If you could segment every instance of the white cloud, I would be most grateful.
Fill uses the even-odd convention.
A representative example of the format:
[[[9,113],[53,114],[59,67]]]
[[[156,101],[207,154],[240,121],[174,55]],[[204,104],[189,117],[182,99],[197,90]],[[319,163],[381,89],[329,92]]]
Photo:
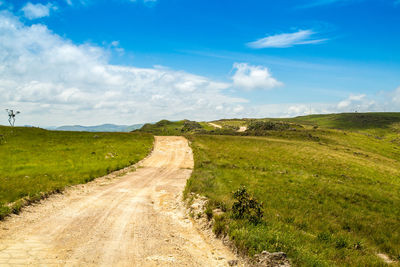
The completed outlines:
[[[286,33],[268,36],[247,44],[249,47],[257,49],[264,48],[280,48],[291,47],[296,45],[313,44],[322,43],[328,39],[313,39],[312,37],[316,33],[311,30],[300,30],[293,33]]]
[[[400,108],[400,86],[396,90],[383,92],[375,95],[357,94],[351,94],[346,98],[337,102],[313,103],[291,103],[269,104],[252,106],[245,109],[243,113],[243,117],[256,117],[260,118],[271,117],[292,117],[313,114],[327,114],[332,113],[355,112],[398,112]]]
[[[397,103],[395,104],[400,105],[400,85],[398,88],[393,91],[394,92],[389,93],[389,97],[393,103]]]
[[[269,89],[283,84],[273,77],[267,68],[243,63],[235,63],[232,83],[218,82],[206,77],[159,66],[151,68],[141,68],[130,66],[113,65],[109,63],[107,50],[89,44],[77,45],[49,31],[46,26],[38,24],[26,27],[18,18],[6,11],[1,11],[0,18],[0,109],[11,108],[22,111],[17,121],[19,125],[27,124],[38,125],[89,124],[114,123],[125,124],[155,121],[163,118],[170,119],[180,119],[209,120],[221,118],[244,117],[284,117],[302,115],[310,113],[321,113],[361,111],[398,110],[400,106],[400,87],[387,95],[383,101],[377,101],[375,96],[362,95],[351,95],[342,101],[329,103],[283,103],[272,105],[254,105],[245,99],[228,96],[225,92],[231,87],[249,90],[254,89]],[[0,114],[0,124],[7,124],[7,117]]]
[[[54,8],[56,7],[49,3],[47,5],[39,4],[41,3],[35,4],[31,4],[33,3],[29,2],[21,9],[23,12],[25,17],[31,20],[34,19],[50,16],[50,10],[52,9],[56,9]]]
[[[223,92],[232,84],[212,80],[206,77],[166,68],[141,68],[128,66],[112,65],[108,63],[107,53],[104,49],[90,45],[76,45],[48,30],[46,26],[38,24],[30,26],[23,25],[12,13],[2,11],[0,17],[0,109],[13,108],[22,111],[18,123],[23,124],[41,125],[80,124],[96,124],[108,122],[125,124],[138,122],[155,121],[162,118],[173,119],[181,119],[185,118],[201,120],[214,119],[228,115],[232,117],[241,112],[240,106],[247,100],[228,96]],[[5,116],[0,116],[0,122],[5,123]]]
[[[361,94],[357,95],[351,95],[346,99],[339,102],[337,106],[338,109],[347,109],[350,107],[354,107],[362,105],[360,104],[365,104],[366,96],[365,94]]]
[[[271,74],[268,69],[262,66],[253,66],[246,63],[234,63],[234,68],[236,71],[232,77],[233,85],[238,88],[247,90],[262,89],[269,89],[283,85],[283,83],[273,78]]]

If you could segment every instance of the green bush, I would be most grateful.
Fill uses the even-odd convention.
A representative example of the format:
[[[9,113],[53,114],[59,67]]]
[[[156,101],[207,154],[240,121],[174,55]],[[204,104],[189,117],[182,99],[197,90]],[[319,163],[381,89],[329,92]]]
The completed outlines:
[[[202,127],[199,123],[195,121],[186,120],[185,119],[184,124],[181,130],[183,132],[188,132],[198,129],[202,129]]]
[[[232,210],[232,214],[235,219],[248,219],[251,223],[258,224],[261,220],[263,216],[262,207],[263,209],[263,204],[256,199],[248,193],[246,187],[242,186],[238,190],[233,193],[233,196],[236,201],[233,203]]]
[[[254,121],[250,123],[248,127],[248,130],[253,131],[259,131],[278,130],[286,130],[290,128],[290,124],[285,122],[281,122],[263,121]]]

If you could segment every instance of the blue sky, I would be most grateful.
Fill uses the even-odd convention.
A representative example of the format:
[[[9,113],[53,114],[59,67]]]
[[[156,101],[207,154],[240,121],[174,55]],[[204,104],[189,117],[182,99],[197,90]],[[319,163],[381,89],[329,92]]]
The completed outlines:
[[[1,47],[0,90],[5,97],[0,102],[1,107],[22,110],[20,123],[39,125],[94,124],[109,122],[128,124],[163,119],[189,119],[206,120],[234,117],[280,117],[319,113],[355,111],[400,111],[400,2],[396,0],[314,0],[303,1],[229,0],[210,1],[186,0],[108,0],[12,1],[1,0],[0,31]],[[26,69],[21,70],[21,64],[28,64]],[[97,74],[102,77],[92,81]],[[9,88],[16,88],[12,95]]]

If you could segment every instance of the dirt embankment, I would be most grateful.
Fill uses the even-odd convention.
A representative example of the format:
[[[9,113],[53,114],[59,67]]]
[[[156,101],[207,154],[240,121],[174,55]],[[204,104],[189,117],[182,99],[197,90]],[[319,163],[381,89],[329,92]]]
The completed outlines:
[[[193,166],[193,156],[186,140],[182,137],[157,137],[153,154],[140,163],[138,170],[115,179],[100,178],[88,184],[72,187],[63,194],[55,195],[39,204],[25,208],[19,216],[14,215],[0,223],[0,266],[24,264],[47,266],[73,265],[78,266],[227,266],[229,261],[236,258],[220,241],[204,235],[196,228],[188,217],[181,201],[181,194]]]

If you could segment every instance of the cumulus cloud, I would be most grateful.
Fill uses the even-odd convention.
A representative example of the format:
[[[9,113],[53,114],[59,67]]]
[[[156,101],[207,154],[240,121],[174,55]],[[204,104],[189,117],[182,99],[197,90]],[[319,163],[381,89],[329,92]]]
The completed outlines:
[[[287,103],[272,105],[253,105],[245,99],[227,95],[227,89],[234,87],[248,90],[257,89],[269,89],[283,85],[263,66],[256,66],[245,63],[235,63],[231,83],[215,81],[210,78],[160,66],[149,68],[141,68],[130,66],[113,65],[109,63],[108,52],[102,48],[87,44],[77,45],[68,40],[53,33],[45,25],[37,24],[25,26],[17,17],[6,11],[1,11],[0,19],[0,109],[11,108],[22,111],[17,123],[36,125],[89,124],[114,123],[125,124],[155,121],[163,118],[170,119],[180,119],[209,120],[221,118],[244,117],[282,117],[302,115],[313,113],[347,112],[356,110],[363,111],[390,110],[397,110],[400,106],[400,87],[387,95],[384,101],[379,102],[366,95],[351,95],[347,98],[336,103]],[[0,123],[7,124],[6,117],[0,116]],[[117,48],[119,43],[115,41],[110,45]]]
[[[253,66],[246,63],[234,63],[234,69],[236,70],[232,78],[234,86],[238,88],[247,90],[262,89],[269,89],[283,85],[283,83],[273,78],[271,74],[267,68],[262,66]]]
[[[394,103],[400,106],[400,86],[392,92],[389,93],[389,97],[393,103]]]
[[[56,125],[73,123],[88,124],[95,124],[107,122],[126,123],[153,121],[163,118],[172,119],[180,119],[185,118],[202,120],[235,115],[241,111],[241,106],[247,100],[228,96],[224,92],[231,84],[212,80],[206,77],[166,68],[143,68],[108,64],[107,51],[92,45],[77,45],[51,32],[46,26],[39,24],[27,26],[22,23],[13,15],[7,12],[0,12],[0,108],[13,108],[23,111],[19,123],[38,125]]]
[[[41,3],[35,4],[31,4],[33,3],[29,2],[21,9],[23,12],[25,17],[31,20],[39,18],[46,17],[50,15],[50,10],[55,9],[55,8],[56,7],[49,3],[47,5],[39,4]]]
[[[246,114],[250,114],[250,117],[290,117],[307,115],[312,114],[324,114],[350,112],[380,112],[384,111],[389,112],[398,112],[400,107],[400,86],[398,88],[392,91],[381,92],[378,94],[371,95],[361,94],[351,94],[347,97],[337,102],[313,103],[286,103],[259,105],[250,107],[245,110]]]
[[[316,39],[312,38],[316,33],[311,30],[300,30],[293,33],[284,33],[275,35],[271,35],[264,38],[259,39],[253,42],[248,43],[247,45],[252,48],[258,49],[263,48],[282,48],[291,47],[297,45],[311,44],[315,44],[322,43],[328,39]]]
[[[337,106],[339,110],[340,109],[347,109],[350,107],[356,107],[362,105],[360,104],[365,104],[366,96],[365,94],[360,94],[358,95],[351,95],[346,99],[339,102]],[[373,104],[373,103],[374,102],[370,103]]]

